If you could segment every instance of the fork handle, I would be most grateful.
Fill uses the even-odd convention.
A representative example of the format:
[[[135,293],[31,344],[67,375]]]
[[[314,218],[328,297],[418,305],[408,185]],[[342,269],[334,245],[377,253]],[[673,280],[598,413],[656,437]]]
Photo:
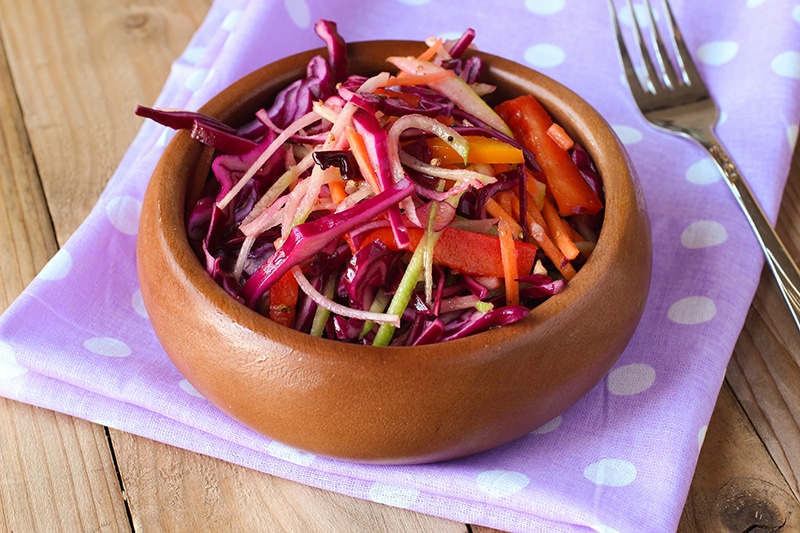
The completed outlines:
[[[798,329],[800,329],[800,271],[756,199],[734,162],[712,130],[709,129],[697,139],[705,147],[724,176],[729,187],[745,215],[757,238],[772,272]]]

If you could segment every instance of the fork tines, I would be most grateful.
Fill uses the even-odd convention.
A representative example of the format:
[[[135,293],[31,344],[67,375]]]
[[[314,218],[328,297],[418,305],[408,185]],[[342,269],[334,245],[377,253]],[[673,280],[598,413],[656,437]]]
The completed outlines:
[[[644,82],[634,83],[639,77],[631,59],[619,21],[613,0],[608,0],[619,50],[626,77],[637,102],[648,94],[656,95],[664,91],[673,93],[693,87],[705,93],[705,87],[690,55],[667,0],[662,0],[663,12],[666,17],[666,24],[669,30],[669,41],[674,52],[679,72],[674,68],[649,0],[645,0],[640,4],[634,4],[631,0],[627,0],[627,6],[629,10],[635,43],[639,50],[646,74]],[[656,63],[652,59],[650,50],[643,35],[643,22],[638,19],[636,6],[644,8],[644,21],[650,28],[650,45],[656,58]]]

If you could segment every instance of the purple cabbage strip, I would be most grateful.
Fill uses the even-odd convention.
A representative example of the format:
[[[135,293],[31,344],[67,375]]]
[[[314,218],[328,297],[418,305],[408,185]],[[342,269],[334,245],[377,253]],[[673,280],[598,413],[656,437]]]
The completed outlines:
[[[329,62],[333,75],[333,79],[334,85],[343,82],[347,79],[349,71],[349,65],[345,41],[338,32],[336,23],[326,20],[318,20],[315,24],[314,30],[317,34],[325,43],[328,50]]]
[[[384,191],[394,184],[394,179],[389,164],[388,135],[374,115],[358,110],[352,117],[354,127],[364,140],[367,151],[374,165],[379,183]],[[402,219],[399,207],[395,205],[390,207],[387,212],[395,240],[399,247],[404,249],[408,247],[410,243],[407,229]]]
[[[407,178],[376,195],[346,210],[295,226],[289,233],[283,244],[245,283],[241,288],[240,295],[251,308],[258,300],[279,278],[293,267],[312,257],[325,246],[353,228],[381,214],[413,193],[413,186]]]
[[[475,35],[475,30],[469,27],[453,45],[452,45],[448,51],[452,58],[460,58],[466,50],[467,50],[474,39]]]
[[[524,318],[529,312],[529,308],[519,305],[514,306],[506,306],[489,311],[485,313],[475,310],[467,311],[462,318],[456,322],[448,324],[445,335],[441,338],[441,342],[462,338],[495,328],[512,324]]]

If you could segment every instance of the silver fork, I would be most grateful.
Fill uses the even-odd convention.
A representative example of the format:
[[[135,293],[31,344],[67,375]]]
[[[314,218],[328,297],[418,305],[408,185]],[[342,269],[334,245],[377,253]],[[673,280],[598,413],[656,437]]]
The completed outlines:
[[[631,14],[634,38],[646,70],[645,82],[639,80],[623,37],[613,0],[608,0],[620,55],[626,78],[635,102],[647,120],[658,127],[696,141],[706,149],[721,172],[752,228],[759,242],[796,325],[800,330],[800,271],[764,213],[737,167],[715,134],[713,128],[718,119],[718,109],[699,74],[689,53],[667,0],[663,0],[663,11],[666,16],[671,42],[677,61],[677,72],[669,58],[655,20],[649,0],[643,2],[651,31],[651,46],[657,59],[654,63],[646,45],[631,0],[626,1]]]

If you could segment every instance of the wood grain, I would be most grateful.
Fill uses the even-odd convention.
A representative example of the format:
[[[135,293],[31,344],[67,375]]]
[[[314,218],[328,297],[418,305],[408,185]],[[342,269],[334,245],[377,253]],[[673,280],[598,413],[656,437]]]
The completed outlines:
[[[212,458],[188,452],[156,442],[118,432],[114,439],[117,456],[125,459],[120,464],[136,531],[183,531],[268,532],[333,531],[389,533],[406,531],[421,532],[466,533],[465,525],[400,509],[348,497],[267,475]]]
[[[127,531],[129,527],[124,505],[103,428],[81,420],[0,398],[0,531]],[[4,51],[0,46],[0,248],[3,252],[0,267],[0,310],[6,309],[57,249],[55,236]]]
[[[153,102],[166,78],[172,61],[181,53],[208,10],[211,0],[136,1],[132,2],[84,0],[67,2],[54,0],[2,0],[0,26],[38,171],[49,207],[58,242],[62,245],[88,213],[138,130],[140,122],[132,118],[136,104]]]

